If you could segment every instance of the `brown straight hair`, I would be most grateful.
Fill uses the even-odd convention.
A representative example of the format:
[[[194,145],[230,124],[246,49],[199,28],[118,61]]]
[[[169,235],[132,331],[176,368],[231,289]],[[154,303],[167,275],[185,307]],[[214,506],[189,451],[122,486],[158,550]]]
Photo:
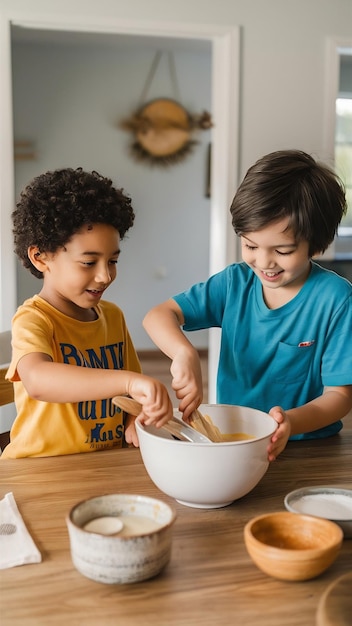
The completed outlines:
[[[327,165],[318,162],[306,153],[298,150],[275,151],[259,159],[247,172],[235,195],[230,210],[232,217],[232,224],[236,234],[240,235],[261,230],[269,224],[289,217],[289,227],[293,231],[296,241],[308,240],[310,256],[323,252],[333,241],[342,218],[347,211],[347,204],[344,185],[338,176]]]

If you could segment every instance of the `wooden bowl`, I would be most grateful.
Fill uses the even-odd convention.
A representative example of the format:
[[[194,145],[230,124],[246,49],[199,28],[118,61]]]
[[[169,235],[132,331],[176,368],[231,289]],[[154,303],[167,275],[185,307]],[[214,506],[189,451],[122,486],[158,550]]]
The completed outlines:
[[[265,573],[275,578],[290,581],[299,581],[308,580],[316,577],[326,570],[335,560],[340,550],[343,539],[343,531],[337,524],[322,518],[284,511],[266,514],[255,517],[247,523],[244,529],[244,537],[246,548],[254,563]]]

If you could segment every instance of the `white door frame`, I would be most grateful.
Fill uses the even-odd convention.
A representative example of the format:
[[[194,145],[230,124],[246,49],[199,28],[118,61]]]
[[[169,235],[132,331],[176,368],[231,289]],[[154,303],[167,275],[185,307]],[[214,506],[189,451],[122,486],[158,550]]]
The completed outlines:
[[[11,25],[40,29],[139,35],[155,37],[185,38],[210,41],[212,45],[212,117],[214,121],[212,132],[212,157],[211,190],[209,270],[209,274],[213,274],[237,259],[236,241],[230,222],[229,207],[238,182],[240,54],[240,27],[234,27],[176,23],[129,21],[99,16],[33,15],[33,10],[20,13],[9,10],[6,15],[0,13],[0,83],[2,87],[2,96],[0,100],[0,128],[1,132],[0,155],[0,331],[11,328],[11,320],[17,306],[16,289],[16,263],[13,252],[11,215],[15,202],[14,191],[13,116],[11,62]],[[215,385],[219,344],[219,334],[216,329],[210,331],[209,342],[209,402],[215,402]]]

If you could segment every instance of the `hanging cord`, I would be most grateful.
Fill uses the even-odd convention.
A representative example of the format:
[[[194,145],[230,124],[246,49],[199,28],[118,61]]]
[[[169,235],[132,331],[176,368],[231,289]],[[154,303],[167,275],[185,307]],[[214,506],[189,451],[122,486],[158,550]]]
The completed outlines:
[[[179,101],[181,100],[180,95],[180,91],[177,77],[174,56],[172,52],[168,53],[169,66],[170,76],[174,94],[175,99]]]
[[[144,86],[142,92],[139,103],[139,106],[141,106],[145,103],[149,89],[153,80],[161,58],[163,51],[157,51],[155,55]],[[177,78],[175,62],[173,53],[169,51],[168,56],[168,60],[169,70],[172,88],[174,97],[176,100],[180,100],[180,92]]]

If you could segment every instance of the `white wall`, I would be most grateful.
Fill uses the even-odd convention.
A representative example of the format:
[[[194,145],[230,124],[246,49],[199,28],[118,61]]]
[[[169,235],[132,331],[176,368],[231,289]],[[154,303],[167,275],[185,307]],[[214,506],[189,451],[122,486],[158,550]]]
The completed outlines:
[[[70,45],[38,43],[14,43],[13,48],[13,80],[14,130],[16,140],[33,140],[36,160],[17,160],[15,169],[16,196],[31,178],[45,170],[69,166],[96,170],[112,178],[115,184],[131,195],[136,214],[135,224],[122,243],[117,278],[105,296],[122,307],[137,350],[155,347],[142,327],[142,319],[149,308],[207,276],[209,265],[209,214],[210,202],[206,195],[207,153],[210,137],[210,131],[200,131],[193,136],[199,143],[183,161],[167,168],[138,163],[130,157],[129,148],[132,136],[117,127],[120,120],[131,115],[138,104],[155,54],[154,50],[101,44]],[[209,44],[208,51],[194,52],[179,50],[173,55],[182,104],[193,114],[211,109],[210,98],[211,55]],[[147,94],[147,99],[176,96],[170,74],[168,54],[163,54]],[[18,304],[41,288],[42,283],[18,266]],[[192,335],[192,341],[199,347],[207,347],[206,331]]]
[[[30,0],[31,14],[34,18],[36,11],[49,16],[55,13],[77,16],[82,12],[87,15],[97,16],[97,24],[104,15],[130,20],[194,24],[240,25],[242,29],[242,104],[241,173],[243,174],[256,158],[273,149],[284,147],[299,147],[324,157],[324,104],[326,73],[326,61],[325,56],[327,37],[352,37],[352,0],[259,0],[220,0],[213,2],[178,0],[176,3],[166,0],[100,0],[98,4],[91,0],[64,0],[49,2],[45,0]],[[28,0],[2,0],[1,5],[6,13],[7,6],[12,14],[17,10],[27,11]]]
[[[31,17],[47,15],[48,19],[56,13],[70,16],[73,22],[77,22],[80,14],[93,16],[97,24],[109,17],[136,23],[164,22],[182,26],[196,24],[240,25],[242,30],[241,132],[239,146],[240,178],[257,158],[270,151],[282,148],[301,148],[325,160],[331,159],[326,142],[326,86],[329,78],[326,54],[328,37],[352,39],[352,0],[294,0],[221,0],[211,3],[200,0],[180,0],[176,3],[163,0],[128,0],[100,0],[98,5],[90,0],[63,0],[59,2],[44,0],[30,0]],[[0,11],[14,14],[28,11],[28,0],[1,0]],[[130,241],[126,241],[126,248],[133,249],[132,229]],[[154,259],[153,267],[157,267],[158,259]],[[125,292],[125,287],[121,281],[121,292]],[[123,272],[123,261],[121,261],[121,280]],[[198,82],[194,88],[195,93],[199,88]],[[144,200],[137,196],[136,201]]]

